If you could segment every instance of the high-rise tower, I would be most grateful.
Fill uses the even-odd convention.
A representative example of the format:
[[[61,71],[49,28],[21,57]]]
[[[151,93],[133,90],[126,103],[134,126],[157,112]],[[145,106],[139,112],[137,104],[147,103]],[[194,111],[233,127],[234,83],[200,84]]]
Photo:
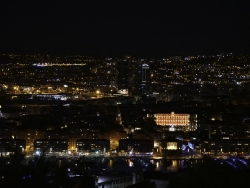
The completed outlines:
[[[136,82],[137,82],[136,86],[137,88],[138,94],[149,94],[150,92],[150,68],[148,64],[144,63],[142,64],[140,64],[137,70],[137,77]]]
[[[117,63],[118,77],[118,90],[121,92],[128,92],[128,62],[125,60]]]

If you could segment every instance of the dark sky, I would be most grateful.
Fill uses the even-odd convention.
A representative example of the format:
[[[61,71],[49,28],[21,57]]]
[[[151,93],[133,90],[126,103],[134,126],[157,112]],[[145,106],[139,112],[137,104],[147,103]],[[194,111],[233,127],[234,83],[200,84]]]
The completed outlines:
[[[66,1],[46,0],[21,1],[3,0],[0,4],[0,52],[27,53],[39,53],[100,55],[105,54],[116,56],[129,54],[133,55],[148,56],[160,56],[165,57],[169,55],[189,54],[208,54],[221,52],[250,53],[250,16],[247,3],[243,3],[240,1],[211,1],[186,1],[170,0],[160,1],[156,0],[152,1],[107,1],[103,0],[95,1],[87,1],[83,0],[79,1],[70,0]]]

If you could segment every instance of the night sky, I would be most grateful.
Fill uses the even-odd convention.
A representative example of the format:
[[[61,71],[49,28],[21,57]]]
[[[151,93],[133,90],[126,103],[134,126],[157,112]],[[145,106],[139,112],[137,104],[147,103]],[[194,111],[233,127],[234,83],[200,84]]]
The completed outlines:
[[[246,53],[250,53],[250,16],[247,3],[243,3],[240,1],[220,1],[220,3],[213,1],[173,1],[169,0],[161,1],[137,1],[136,3],[132,1],[106,1],[102,0],[96,1],[72,1],[74,0],[62,1],[51,0],[15,1],[0,1],[0,53],[37,53],[60,54],[106,55],[110,56],[131,55],[157,57],[165,57],[171,55],[180,55],[215,54],[221,52]]]

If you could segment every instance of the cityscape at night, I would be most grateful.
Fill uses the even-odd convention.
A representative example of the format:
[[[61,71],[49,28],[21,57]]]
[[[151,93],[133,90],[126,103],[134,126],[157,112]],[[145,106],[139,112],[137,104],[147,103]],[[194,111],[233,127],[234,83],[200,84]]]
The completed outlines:
[[[207,3],[175,2],[150,2],[146,3],[124,2],[76,2],[64,1],[59,3],[53,2],[1,2],[0,19],[1,28],[0,33],[0,187],[14,187],[31,188],[35,187],[62,188],[125,188],[143,187],[147,188],[214,187],[249,187],[250,169],[250,39],[247,18],[249,14],[245,4],[228,2]]]

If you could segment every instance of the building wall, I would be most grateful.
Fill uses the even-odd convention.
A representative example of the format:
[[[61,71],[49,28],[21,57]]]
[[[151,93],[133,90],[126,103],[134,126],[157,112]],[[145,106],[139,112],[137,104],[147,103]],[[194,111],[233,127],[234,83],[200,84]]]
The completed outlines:
[[[148,94],[150,91],[150,69],[148,64],[142,64],[141,67],[142,68],[141,71],[141,94]]]
[[[26,141],[23,139],[1,139],[0,142],[0,152],[1,156],[6,155],[9,153],[24,153],[25,151],[26,145]]]
[[[106,181],[107,182],[98,183],[98,188],[126,188],[126,187],[131,185],[134,184],[133,179],[133,177],[123,177],[121,178],[120,178],[112,180]]]
[[[153,148],[153,142],[152,140],[142,139],[121,139],[123,140],[119,140],[119,150],[122,151],[136,153],[134,152],[144,153],[148,153],[152,152]]]
[[[39,139],[34,141],[34,153],[36,154],[40,154],[55,153],[67,153],[68,149],[68,141],[66,140],[56,139],[58,140],[52,139]]]
[[[114,150],[118,149],[119,145],[119,141],[120,139],[125,138],[127,137],[127,133],[125,132],[120,132],[114,131],[110,130],[112,131],[108,131],[104,133],[103,134],[102,138],[105,139],[106,139],[110,140],[110,149],[113,150]]]
[[[201,152],[206,154],[217,155],[249,155],[250,153],[250,140],[208,140],[206,141],[202,141],[201,146]]]
[[[147,131],[146,132],[151,138],[154,142],[154,147],[160,146],[159,145],[159,141],[163,139],[164,138],[164,134],[161,132],[156,132],[158,133]]]
[[[24,130],[14,130],[13,132],[13,136],[18,139],[22,139],[26,140],[26,152],[33,152],[34,148],[33,145],[34,147],[34,141],[37,139],[44,139],[44,135],[45,135],[43,130],[33,129],[26,129]]]
[[[121,89],[128,89],[128,62],[126,61],[122,61],[117,63],[118,77],[118,87],[119,91]]]
[[[149,94],[150,92],[150,69],[149,64],[145,63],[142,60],[141,62],[136,69],[135,77],[136,81],[135,88],[136,92],[134,93],[140,95],[143,94]]]
[[[167,188],[169,185],[169,181],[160,180],[154,179],[150,179],[150,182],[155,182],[157,188]]]
[[[197,128],[197,115],[183,114],[176,114],[173,112],[169,113],[171,114],[164,113],[160,113],[154,114],[155,121],[157,125],[162,125],[160,126],[166,127],[167,130],[172,131],[195,131]]]
[[[80,139],[82,140],[77,140],[76,143],[77,152],[82,153],[80,152],[86,153],[84,152],[93,153],[98,152],[99,154],[103,154],[110,151],[110,140],[98,139]]]
[[[181,156],[182,154],[182,148],[181,150],[182,145],[181,141],[177,140],[161,140],[159,143],[159,153],[166,156]]]

